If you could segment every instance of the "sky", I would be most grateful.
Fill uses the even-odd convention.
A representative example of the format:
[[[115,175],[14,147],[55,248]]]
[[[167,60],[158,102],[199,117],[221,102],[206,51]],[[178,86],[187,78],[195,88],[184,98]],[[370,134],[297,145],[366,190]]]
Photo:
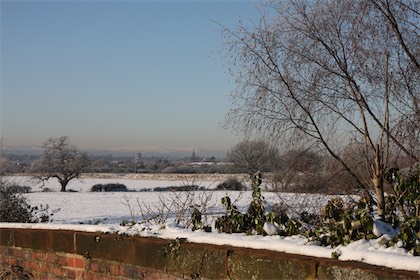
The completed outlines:
[[[139,152],[173,150],[196,151],[196,155],[207,150],[228,150],[244,138],[231,130],[221,128],[230,106],[229,94],[235,89],[235,84],[228,71],[229,66],[223,54],[223,41],[220,24],[231,29],[242,19],[246,21],[259,16],[256,1],[94,1],[75,0],[71,1],[21,1],[1,0],[1,134],[4,146],[39,146],[50,137],[68,136],[71,143],[83,149],[124,150]]]

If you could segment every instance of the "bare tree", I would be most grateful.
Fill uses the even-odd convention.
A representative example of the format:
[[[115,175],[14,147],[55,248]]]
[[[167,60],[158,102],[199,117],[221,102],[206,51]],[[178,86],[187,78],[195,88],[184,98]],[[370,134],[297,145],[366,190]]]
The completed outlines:
[[[234,146],[227,154],[227,158],[238,167],[241,171],[246,173],[253,174],[258,171],[264,172],[272,170],[275,166],[279,159],[279,152],[277,148],[270,145],[267,142],[255,140],[256,141],[250,141],[246,140],[248,141],[243,141]]]
[[[378,0],[321,0],[315,1],[291,0],[287,1],[272,1],[263,7],[265,12],[258,23],[240,23],[236,30],[224,29],[227,55],[232,61],[230,70],[239,86],[232,96],[232,107],[227,117],[227,125],[249,134],[257,133],[287,143],[301,143],[321,149],[333,157],[355,180],[358,185],[367,189],[373,187],[380,217],[384,218],[384,174],[389,165],[390,153],[403,153],[414,162],[419,160],[419,151],[414,148],[419,141],[419,111],[420,71],[417,65],[420,49],[419,22],[419,1],[401,0],[396,1]],[[371,174],[371,184],[366,186],[355,170],[342,159],[343,148],[353,142],[363,143],[367,166]]]
[[[75,146],[71,146],[68,142],[68,137],[66,136],[56,138],[49,138],[43,145],[44,151],[41,159],[34,164],[33,172],[37,173],[36,177],[41,180],[45,181],[51,178],[56,178],[59,182],[61,186],[61,191],[65,193],[67,184],[73,179],[77,178],[90,166],[90,161],[86,153],[82,152]]]
[[[300,148],[301,149],[293,149],[289,150],[281,156],[281,165],[280,169],[283,170],[290,169],[288,170],[293,170],[297,172],[310,172],[315,173],[321,171],[323,167],[323,161],[322,157],[313,152],[309,150]]]
[[[278,165],[273,175],[272,189],[276,191],[297,191],[326,192],[325,185],[323,182],[323,158],[309,149],[297,148],[299,149],[291,149],[281,155]]]

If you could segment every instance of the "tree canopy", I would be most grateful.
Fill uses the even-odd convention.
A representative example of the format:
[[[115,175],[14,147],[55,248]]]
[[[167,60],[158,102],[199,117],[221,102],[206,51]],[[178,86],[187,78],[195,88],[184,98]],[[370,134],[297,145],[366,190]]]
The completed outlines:
[[[227,56],[231,62],[230,72],[235,77],[238,88],[232,95],[232,105],[225,124],[250,135],[259,134],[273,140],[288,144],[302,144],[318,148],[330,154],[363,187],[374,186],[379,210],[383,208],[383,175],[392,164],[392,156],[402,154],[412,163],[419,161],[420,133],[420,69],[419,65],[420,49],[420,15],[419,2],[414,0],[319,0],[315,1],[292,0],[288,1],[271,1],[263,6],[260,22],[240,23],[236,29],[223,29]],[[362,143],[361,147],[371,174],[371,182],[367,184],[361,180],[351,166],[346,163],[342,156],[346,146],[354,143]]]
[[[272,171],[273,167],[278,163],[279,159],[279,152],[277,148],[272,146],[267,143],[263,141],[254,140],[254,141],[246,140],[248,141],[243,141],[234,146],[233,148],[228,151],[227,156],[228,160],[235,164],[241,171],[246,173],[253,174],[258,171],[264,172],[267,171]]]
[[[44,152],[40,160],[35,163],[34,170],[37,174],[37,177],[42,180],[47,180],[50,178],[56,178],[59,182],[61,186],[61,191],[65,193],[68,182],[75,178],[78,178],[82,172],[86,171],[90,164],[90,161],[86,153],[82,152],[75,146],[70,145],[67,136],[56,138],[49,138],[43,145]]]

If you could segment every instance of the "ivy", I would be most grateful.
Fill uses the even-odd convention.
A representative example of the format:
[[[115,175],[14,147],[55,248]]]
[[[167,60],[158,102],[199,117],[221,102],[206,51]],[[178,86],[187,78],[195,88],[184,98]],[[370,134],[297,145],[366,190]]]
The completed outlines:
[[[215,226],[219,232],[232,233],[241,233],[245,232],[249,234],[255,232],[259,234],[264,234],[263,226],[266,220],[265,213],[265,209],[263,203],[264,198],[261,193],[260,185],[262,182],[262,176],[260,172],[258,172],[253,176],[252,187],[252,200],[246,213],[239,212],[236,206],[232,204],[230,198],[227,196],[222,198],[221,203],[226,207],[226,214],[216,219]]]
[[[192,227],[192,231],[195,231],[199,229],[203,228],[202,221],[202,215],[200,211],[195,207],[191,216]]]
[[[263,201],[264,201],[264,197],[262,195],[260,186],[262,182],[262,176],[260,172],[258,172],[253,176],[252,191],[252,200],[246,213],[239,212],[236,206],[232,204],[230,198],[227,196],[222,198],[221,203],[226,207],[226,214],[216,219],[215,227],[219,232],[232,233],[242,233],[267,235],[263,228],[265,223],[268,222],[279,226],[279,234],[290,236],[300,233],[302,224],[298,219],[290,219],[284,212],[276,213],[273,211],[266,213]]]
[[[283,209],[277,213],[273,211],[265,213],[264,198],[261,193],[260,185],[262,181],[261,173],[253,175],[252,192],[252,200],[246,213],[241,213],[228,196],[222,198],[221,202],[226,209],[226,214],[216,219],[215,227],[220,232],[230,233],[267,234],[263,228],[265,223],[270,223],[278,227],[277,234],[287,236],[302,234],[312,241],[317,241],[323,246],[331,246],[346,245],[361,239],[370,240],[378,237],[373,233],[374,225],[374,211],[370,198],[362,197],[359,201],[346,203],[340,197],[332,198],[323,208],[319,216],[303,212],[299,217],[289,218]],[[386,209],[385,222],[393,227],[399,229],[399,233],[389,239],[382,238],[382,244],[388,246],[397,246],[405,248],[412,254],[416,256],[420,255],[420,169],[418,166],[416,172],[404,173],[396,169],[392,169],[385,175],[385,179],[392,186],[393,192],[386,195]],[[332,256],[338,258],[339,254],[335,252]]]
[[[359,202],[346,205],[341,198],[332,198],[323,209],[321,216],[321,225],[310,229],[304,234],[311,239],[310,240],[319,242],[324,246],[330,245],[333,247],[340,245],[347,245],[352,242],[357,240],[364,239],[369,240],[375,237],[373,233],[373,223],[374,221],[370,205],[364,197]]]
[[[385,180],[391,185],[393,194],[392,195],[391,201],[387,203],[391,217],[391,218],[395,218],[393,216],[397,210],[401,213],[405,220],[409,220],[413,216],[420,217],[420,165],[418,164],[414,170],[406,172],[401,171],[399,168],[395,167],[390,169],[385,175]]]

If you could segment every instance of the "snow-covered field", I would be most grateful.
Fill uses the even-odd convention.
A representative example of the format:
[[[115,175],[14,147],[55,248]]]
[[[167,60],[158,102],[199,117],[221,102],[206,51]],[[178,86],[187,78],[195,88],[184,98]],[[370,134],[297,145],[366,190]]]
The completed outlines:
[[[309,243],[304,237],[298,236],[289,237],[271,236],[247,236],[243,234],[221,234],[214,230],[214,218],[225,211],[220,202],[222,197],[228,195],[241,212],[246,210],[251,200],[251,192],[227,191],[213,191],[217,184],[225,180],[226,176],[206,176],[176,175],[161,177],[151,175],[114,176],[109,178],[89,177],[71,181],[67,188],[78,192],[59,193],[60,186],[56,180],[50,180],[43,185],[24,176],[5,179],[19,185],[32,187],[32,193],[25,194],[32,205],[48,204],[50,209],[61,209],[53,217],[53,221],[48,224],[14,224],[0,223],[0,227],[11,227],[65,229],[111,232],[168,238],[185,237],[191,242],[219,244],[225,244],[242,247],[265,249],[297,254],[329,258],[333,252],[339,253],[339,260],[352,260],[399,269],[416,271],[420,272],[420,257],[414,257],[406,252],[403,248],[386,248],[379,245],[379,239],[367,241],[363,240],[355,242],[347,246],[341,246],[334,248],[322,247]],[[268,206],[281,203],[291,208],[290,215],[294,212],[306,211],[310,213],[319,213],[320,209],[331,197],[321,195],[295,194],[284,193],[279,195],[268,192],[262,192]],[[186,217],[194,205],[205,206],[199,209],[206,210],[203,216],[204,222],[213,226],[212,234],[201,231],[192,232],[191,228],[184,228],[190,222]],[[118,183],[125,184],[131,192],[89,192],[92,185],[99,184]],[[144,190],[159,187],[180,186],[196,185],[203,186],[206,190],[190,192],[153,192]],[[120,225],[122,221],[134,220],[138,223],[133,226],[124,226]],[[42,192],[47,188],[53,191],[47,192]],[[151,217],[152,213],[160,217]],[[176,225],[175,220],[181,220]]]

